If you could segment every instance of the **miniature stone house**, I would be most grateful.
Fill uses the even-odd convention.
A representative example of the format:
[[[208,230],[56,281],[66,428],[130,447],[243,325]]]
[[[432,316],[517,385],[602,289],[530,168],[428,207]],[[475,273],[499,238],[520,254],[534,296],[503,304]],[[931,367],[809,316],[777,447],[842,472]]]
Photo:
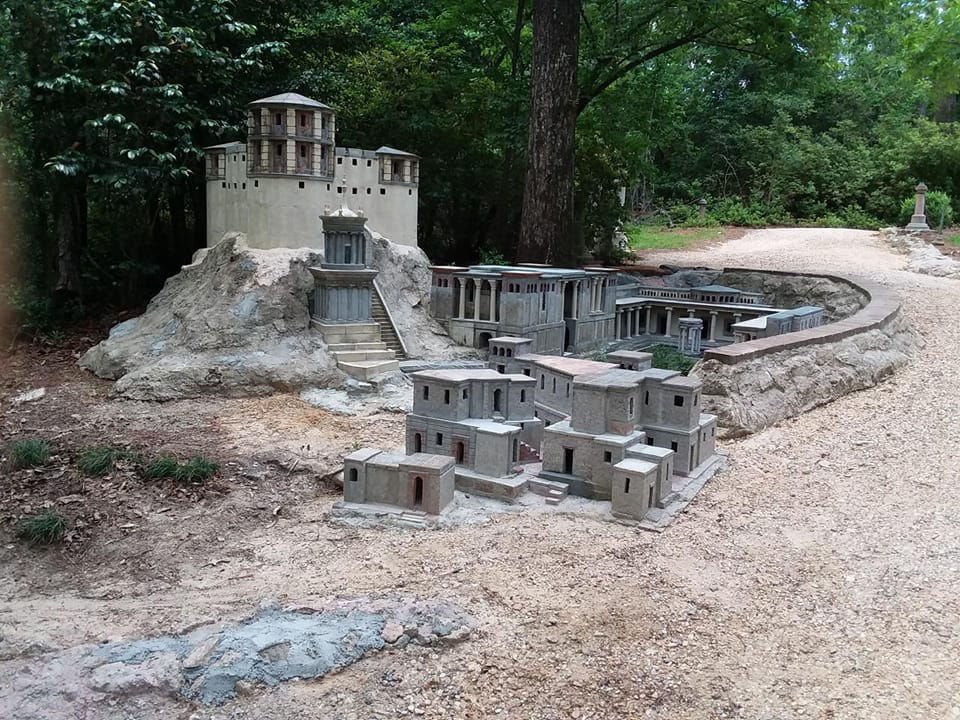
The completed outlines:
[[[487,369],[421,371],[410,375],[414,383],[414,405],[406,420],[406,449],[409,454],[424,452],[454,457],[457,488],[511,499],[524,489],[512,480],[516,473],[513,469],[525,453],[537,453],[542,441],[542,423],[534,415],[534,379],[523,375],[503,374]]]
[[[251,248],[298,247],[318,248],[321,240],[314,221],[319,212],[346,204],[362,210],[372,228],[397,243],[416,246],[420,158],[413,154],[385,146],[376,150],[336,147],[336,113],[332,107],[296,93],[284,93],[254,101],[247,106],[247,142],[229,142],[205,148],[207,211],[207,246],[213,246],[229,231],[243,231]]]
[[[363,448],[347,456],[344,460],[343,483],[344,501],[348,503],[382,505],[422,512],[432,515],[440,515],[454,499],[454,462],[450,457],[420,453],[405,455],[385,452],[374,448]]]
[[[750,341],[759,338],[774,336],[821,326],[823,319],[823,309],[815,306],[803,306],[797,308],[781,311],[742,322],[736,323],[731,326],[736,342]]]

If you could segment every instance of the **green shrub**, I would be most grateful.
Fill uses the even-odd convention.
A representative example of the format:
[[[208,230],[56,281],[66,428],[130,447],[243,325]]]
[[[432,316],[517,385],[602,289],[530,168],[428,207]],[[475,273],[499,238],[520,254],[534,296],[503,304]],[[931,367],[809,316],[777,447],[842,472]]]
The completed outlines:
[[[667,345],[655,345],[645,349],[653,354],[652,365],[654,368],[677,371],[686,375],[692,368],[696,364],[697,360],[686,356],[681,353],[674,347]]]
[[[51,446],[46,441],[35,439],[23,439],[11,443],[7,450],[7,454],[14,469],[38,467],[47,463],[51,455]]]
[[[939,228],[951,226],[953,221],[953,214],[952,205],[949,197],[946,193],[939,191],[931,191],[926,193],[925,212],[927,223],[931,228]],[[909,223],[915,207],[915,195],[904,199],[901,205],[898,223],[902,226]]]
[[[738,198],[723,198],[708,205],[708,216],[720,224],[728,225],[754,227],[759,226],[792,224],[793,220],[790,216],[782,207],[775,204],[760,202],[752,202],[746,203]]]
[[[123,452],[107,446],[87,448],[83,450],[76,462],[77,468],[84,474],[90,476],[99,476],[105,474],[113,468],[114,463],[124,455]]]
[[[62,541],[66,528],[66,519],[54,510],[47,510],[42,513],[24,519],[20,524],[17,530],[17,537],[36,545],[48,545]]]
[[[162,456],[151,461],[146,467],[144,471],[145,476],[150,479],[158,479],[175,478],[179,467],[177,460],[168,456]]]
[[[208,480],[214,475],[218,468],[217,464],[205,458],[199,457],[195,457],[180,465],[175,475],[175,479],[180,482],[200,482]]]

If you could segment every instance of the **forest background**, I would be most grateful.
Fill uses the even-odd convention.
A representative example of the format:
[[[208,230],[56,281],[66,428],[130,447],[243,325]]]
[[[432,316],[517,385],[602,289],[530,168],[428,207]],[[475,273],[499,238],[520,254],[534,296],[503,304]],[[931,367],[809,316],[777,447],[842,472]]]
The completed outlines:
[[[25,331],[49,332],[110,308],[135,307],[146,301],[205,241],[203,146],[243,137],[246,102],[289,89],[320,100],[338,111],[338,144],[353,147],[395,146],[421,155],[419,243],[435,263],[514,259],[518,243],[526,166],[533,0],[338,0],[297,3],[273,0],[7,0],[0,9],[0,155],[3,189],[0,211],[0,312]],[[577,88],[575,218],[577,245],[601,260],[617,260],[611,237],[619,223],[752,226],[802,224],[872,228],[905,221],[917,182],[929,185],[928,220],[949,225],[960,197],[960,2],[937,1],[749,0],[581,0]],[[708,201],[705,219],[696,211],[701,197]],[[627,204],[620,205],[618,189],[627,188]]]

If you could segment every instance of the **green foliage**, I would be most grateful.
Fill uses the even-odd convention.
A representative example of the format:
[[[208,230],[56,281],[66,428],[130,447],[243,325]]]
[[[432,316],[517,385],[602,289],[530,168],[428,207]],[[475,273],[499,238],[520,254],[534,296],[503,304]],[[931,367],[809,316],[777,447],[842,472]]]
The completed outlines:
[[[50,545],[60,542],[64,535],[67,524],[65,518],[54,510],[47,510],[42,513],[24,519],[17,528],[17,536],[33,545]]]
[[[151,461],[144,469],[145,476],[150,479],[170,479],[175,478],[179,468],[179,464],[176,459],[168,456],[161,456]]]
[[[956,235],[953,235],[947,238],[946,242],[960,247],[960,234]]]
[[[675,348],[671,346],[658,344],[645,349],[652,354],[652,366],[655,368],[677,371],[685,375],[689,372],[696,363],[696,359],[688,357],[682,354]]]
[[[126,456],[124,452],[108,446],[86,448],[82,451],[76,462],[77,468],[84,474],[90,476],[100,476],[110,471],[113,467],[115,462],[119,459]]]
[[[145,477],[152,479],[171,479],[183,483],[196,483],[208,480],[217,472],[219,466],[214,462],[202,457],[194,457],[182,464],[172,457],[162,456],[151,461],[144,469]]]
[[[507,259],[499,250],[491,248],[485,248],[480,251],[480,256],[479,258],[480,264],[487,265],[507,265],[510,263]]]
[[[18,469],[39,467],[45,465],[50,459],[52,452],[50,444],[46,441],[35,439],[23,439],[12,442],[8,447],[6,454],[13,468]]]
[[[932,228],[950,227],[953,223],[953,213],[952,204],[948,195],[940,191],[927,191],[925,202],[925,213],[927,224]],[[901,226],[909,223],[915,208],[915,196],[911,196],[902,200],[898,221]]]
[[[180,465],[174,477],[178,482],[187,483],[203,482],[209,479],[215,474],[218,469],[217,464],[203,457],[195,457]]]

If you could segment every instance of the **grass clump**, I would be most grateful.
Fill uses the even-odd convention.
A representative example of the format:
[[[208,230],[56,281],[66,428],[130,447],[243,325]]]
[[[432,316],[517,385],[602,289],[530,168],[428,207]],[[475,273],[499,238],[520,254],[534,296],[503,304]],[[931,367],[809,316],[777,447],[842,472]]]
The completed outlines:
[[[18,469],[38,467],[46,464],[51,456],[51,445],[45,441],[36,439],[22,439],[11,443],[7,450],[7,454],[14,469]]]
[[[47,510],[42,513],[27,518],[22,521],[17,530],[17,536],[33,545],[48,545],[60,542],[63,538],[66,528],[66,519],[54,510]]]
[[[186,483],[202,482],[211,478],[218,469],[218,465],[212,461],[202,457],[194,457],[181,464],[174,458],[167,456],[163,456],[155,459],[146,466],[144,472],[147,478],[154,479],[173,479],[179,482]]]
[[[175,479],[180,482],[201,482],[210,479],[218,469],[218,465],[212,461],[202,457],[193,457],[185,463],[179,466]]]
[[[956,246],[960,247],[960,234],[956,235],[953,235],[947,238],[947,242]]]
[[[677,371],[686,375],[696,363],[696,359],[685,356],[673,347],[666,345],[655,345],[646,349],[653,354],[652,365],[655,368]]]
[[[109,446],[103,446],[101,447],[91,447],[83,450],[76,462],[77,468],[84,474],[90,476],[100,476],[110,471],[117,460],[125,456],[125,453]]]
[[[151,461],[146,467],[144,471],[147,478],[152,479],[161,479],[174,478],[179,468],[179,464],[176,459],[168,456],[161,456]]]

